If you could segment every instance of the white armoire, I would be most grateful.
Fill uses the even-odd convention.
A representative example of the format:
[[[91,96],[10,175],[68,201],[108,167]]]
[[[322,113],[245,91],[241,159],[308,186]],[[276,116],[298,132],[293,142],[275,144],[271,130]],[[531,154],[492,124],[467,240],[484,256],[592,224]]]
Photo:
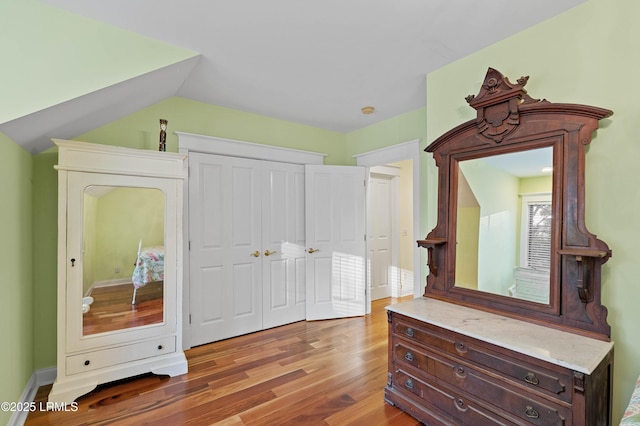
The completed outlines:
[[[173,376],[187,373],[187,361],[182,350],[182,225],[183,187],[186,176],[185,155],[125,148],[71,141],[53,140],[59,149],[58,176],[58,252],[57,377],[49,396],[50,402],[70,402],[93,389],[99,384],[149,372]],[[138,294],[132,304],[134,288]]]

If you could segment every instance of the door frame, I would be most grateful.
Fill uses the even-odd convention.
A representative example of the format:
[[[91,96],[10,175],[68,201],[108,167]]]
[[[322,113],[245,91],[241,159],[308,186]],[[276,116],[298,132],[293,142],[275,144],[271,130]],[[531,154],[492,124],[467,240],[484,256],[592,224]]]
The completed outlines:
[[[178,137],[178,149],[179,153],[188,155],[184,165],[188,171],[189,163],[188,153],[193,152],[279,162],[297,164],[313,164],[322,165],[327,154],[279,147],[242,141],[176,131],[175,133]],[[190,317],[190,286],[189,273],[190,269],[189,246],[189,190],[189,181],[187,177],[184,181],[183,233],[185,237],[183,241],[183,253],[188,254],[184,256],[183,269],[183,322],[183,350],[191,348]]]
[[[412,160],[413,200],[413,237],[416,241],[422,238],[420,232],[420,139],[415,139],[410,141],[359,154],[353,155],[358,165],[367,167],[367,177],[369,174],[369,170],[375,166],[380,166],[399,161],[408,160]],[[413,291],[414,297],[420,297],[422,294],[420,279],[420,252],[416,247],[413,252]],[[367,295],[367,302],[370,310],[371,301],[369,292]],[[367,240],[367,256],[369,256],[369,249]],[[370,286],[369,281],[365,285]],[[370,262],[369,257],[366,262]]]

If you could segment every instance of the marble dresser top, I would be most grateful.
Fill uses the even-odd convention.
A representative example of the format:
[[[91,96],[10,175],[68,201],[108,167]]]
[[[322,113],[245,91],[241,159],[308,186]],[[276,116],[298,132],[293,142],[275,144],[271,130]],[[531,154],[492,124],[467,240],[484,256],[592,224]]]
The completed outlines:
[[[434,299],[423,297],[387,306],[387,310],[470,337],[474,338],[583,373],[590,375],[613,347],[613,342],[607,342],[486,312]]]

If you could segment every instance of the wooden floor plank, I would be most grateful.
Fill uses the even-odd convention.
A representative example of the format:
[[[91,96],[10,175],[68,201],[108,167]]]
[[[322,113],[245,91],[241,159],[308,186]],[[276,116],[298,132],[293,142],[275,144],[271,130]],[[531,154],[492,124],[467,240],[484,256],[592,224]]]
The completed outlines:
[[[105,424],[140,425],[144,424],[237,426],[242,425],[266,426],[271,425],[382,425],[415,426],[421,424],[405,413],[383,402],[387,368],[387,326],[385,306],[396,301],[388,299],[372,303],[372,314],[363,317],[296,323],[197,347],[185,352],[190,365],[188,374],[177,377],[146,375],[100,386],[92,392],[78,399],[78,412],[37,411],[30,413],[25,424],[29,426],[54,425],[98,425]],[[36,403],[45,403],[51,386],[43,386],[36,394]]]

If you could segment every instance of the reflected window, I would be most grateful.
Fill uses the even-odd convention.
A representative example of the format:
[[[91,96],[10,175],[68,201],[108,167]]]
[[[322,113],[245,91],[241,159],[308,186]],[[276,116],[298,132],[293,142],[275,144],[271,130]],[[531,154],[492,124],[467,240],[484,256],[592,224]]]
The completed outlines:
[[[537,196],[523,196],[522,221],[524,225],[522,239],[522,252],[521,265],[535,270],[544,271],[550,271],[551,235],[552,217],[551,194],[544,194]]]

